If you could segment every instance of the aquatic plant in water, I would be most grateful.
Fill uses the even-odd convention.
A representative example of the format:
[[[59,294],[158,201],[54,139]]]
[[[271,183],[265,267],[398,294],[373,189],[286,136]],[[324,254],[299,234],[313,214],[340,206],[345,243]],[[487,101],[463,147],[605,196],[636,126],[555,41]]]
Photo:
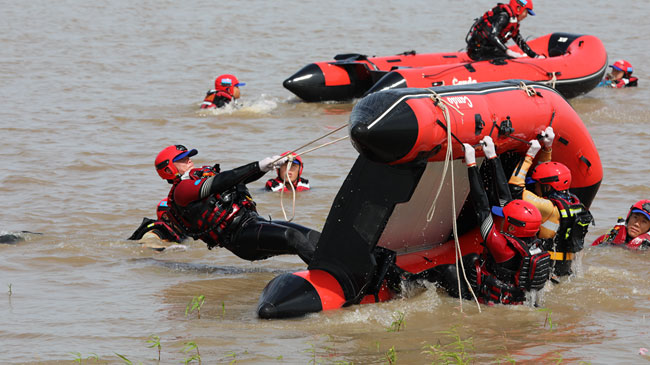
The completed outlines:
[[[194,350],[196,351],[196,354],[194,354],[188,358],[185,359],[184,362],[186,365],[195,360],[198,361],[199,365],[201,364],[201,358],[198,345],[195,342],[191,341],[184,344],[183,352],[186,353],[190,352]]]
[[[445,335],[454,339],[454,341],[448,344],[442,345],[439,340],[437,345],[425,345],[423,353],[433,356],[433,360],[432,364],[468,364],[472,363],[474,359],[467,351],[469,349],[473,349],[473,343],[471,338],[464,340],[459,335],[456,326],[449,331],[441,331],[440,333]]]
[[[200,318],[200,312],[201,308],[205,301],[205,297],[204,295],[200,295],[192,298],[192,299],[188,304],[186,308],[185,315],[186,316],[187,316],[195,310],[197,311],[197,316],[199,320]]]
[[[147,343],[151,344],[147,347],[149,348],[153,348],[156,347],[158,351],[158,362],[160,362],[161,358],[161,348],[160,337],[152,334],[147,342]]]
[[[393,312],[392,318],[393,316],[393,321],[390,326],[387,329],[388,332],[399,332],[404,326],[405,328],[405,320],[404,322],[405,313],[403,312],[398,311],[394,313]]]

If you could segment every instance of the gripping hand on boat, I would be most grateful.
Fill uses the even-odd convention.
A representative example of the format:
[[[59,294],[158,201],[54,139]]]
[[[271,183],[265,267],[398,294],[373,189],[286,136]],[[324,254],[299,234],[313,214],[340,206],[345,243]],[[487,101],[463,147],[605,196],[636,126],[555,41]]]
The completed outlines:
[[[552,126],[548,126],[541,134],[542,143],[543,141],[545,149],[550,149],[552,146],[555,136]]]
[[[540,151],[541,147],[541,146],[538,140],[536,139],[534,139],[530,141],[530,146],[526,154],[528,156],[532,158],[530,159],[534,159],[538,152]]]
[[[492,159],[497,157],[497,156],[494,143],[491,137],[489,136],[485,136],[481,141],[485,155],[488,159]]]
[[[465,158],[465,162],[468,168],[476,165],[475,156],[475,152],[474,147],[466,143],[464,143]]]

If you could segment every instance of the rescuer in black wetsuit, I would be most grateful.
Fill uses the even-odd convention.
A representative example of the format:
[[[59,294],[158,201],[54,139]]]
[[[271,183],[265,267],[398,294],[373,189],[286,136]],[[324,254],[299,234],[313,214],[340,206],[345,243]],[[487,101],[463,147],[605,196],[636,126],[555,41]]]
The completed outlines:
[[[529,14],[534,16],[532,0],[511,0],[509,4],[498,3],[495,7],[488,11],[473,24],[466,38],[468,56],[473,60],[478,61],[499,58],[519,58],[528,56],[532,58],[545,58],[545,56],[536,54],[528,45],[519,32],[520,23]],[[510,49],[505,45],[509,39],[514,39],[515,42],[525,54],[518,53]]]

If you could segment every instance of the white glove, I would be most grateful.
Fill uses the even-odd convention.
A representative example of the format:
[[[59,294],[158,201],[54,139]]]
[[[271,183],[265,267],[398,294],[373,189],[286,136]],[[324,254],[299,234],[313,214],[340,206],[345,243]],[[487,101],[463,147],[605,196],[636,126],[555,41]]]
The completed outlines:
[[[277,166],[279,166],[283,164],[283,163],[287,161],[287,157],[282,157],[278,155],[274,155],[276,156],[268,157],[263,159],[258,162],[260,170],[263,172],[267,172],[273,169]],[[275,161],[278,160],[277,162]]]
[[[512,49],[507,49],[506,52],[507,55],[512,58],[520,58],[525,57],[525,55],[511,50]]]
[[[542,141],[547,149],[551,148],[554,140],[555,136],[553,129],[550,125],[541,133],[542,137]]]
[[[540,59],[544,59],[548,58],[546,56],[542,54],[539,54],[535,56],[535,58]]]
[[[487,158],[490,159],[497,157],[497,156],[494,143],[491,137],[489,136],[485,136],[481,141],[483,144],[483,150]]]
[[[467,166],[470,167],[476,165],[475,156],[475,151],[473,147],[471,145],[464,143],[465,151],[465,161]]]
[[[539,151],[541,148],[541,146],[538,140],[535,139],[530,141],[530,146],[526,154],[532,158],[534,159],[536,155]]]

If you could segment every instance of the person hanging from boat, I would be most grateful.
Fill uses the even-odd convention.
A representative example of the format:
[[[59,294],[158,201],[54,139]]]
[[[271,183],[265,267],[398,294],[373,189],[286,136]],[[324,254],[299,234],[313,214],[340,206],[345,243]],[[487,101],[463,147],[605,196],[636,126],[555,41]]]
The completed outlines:
[[[558,276],[566,276],[572,273],[571,266],[577,252],[581,251],[584,246],[584,238],[588,230],[589,224],[593,223],[593,217],[587,208],[582,204],[577,196],[569,191],[571,183],[571,173],[567,166],[561,163],[551,161],[552,153],[552,146],[555,135],[553,128],[549,126],[540,136],[544,145],[543,149],[537,139],[531,140],[530,145],[525,157],[514,170],[509,182],[513,198],[520,199],[533,203],[541,213],[542,221],[538,236],[544,241],[544,248],[549,252],[554,268],[554,274]],[[538,164],[533,168],[530,178],[526,177],[540,149],[541,153],[538,159]]]
[[[241,82],[232,74],[224,74],[219,76],[215,80],[215,88],[210,90],[207,92],[204,100],[201,105],[201,109],[211,109],[223,107],[233,101],[240,98],[240,91],[239,87],[246,84]]]
[[[592,246],[603,245],[611,245],[628,248],[628,249],[637,250],[641,249],[645,250],[650,249],[650,200],[641,200],[632,205],[629,211],[626,218],[619,217],[617,224],[607,233],[597,238],[592,244]]]
[[[491,138],[487,136],[482,139],[486,162],[490,168],[499,202],[499,206],[490,207],[490,202],[475,161],[475,150],[470,144],[464,144],[465,154],[465,162],[468,168],[470,194],[477,216],[484,247],[483,253],[468,260],[464,269],[468,272],[468,279],[479,301],[483,303],[524,304],[527,293],[533,290],[542,290],[549,277],[551,268],[549,254],[541,248],[542,242],[536,236],[541,223],[541,214],[534,205],[529,202],[511,197],[505,175]],[[495,224],[493,215],[499,217],[499,224]],[[463,298],[472,298],[464,291]]]
[[[302,177],[304,165],[301,157],[294,154],[292,154],[290,160],[283,164],[278,168],[276,169],[277,177],[266,181],[265,188],[268,191],[278,192],[280,191],[289,192],[293,190],[297,192],[310,190],[310,187],[308,179]],[[290,152],[289,150],[280,156],[288,156]]]
[[[258,215],[255,203],[251,197],[246,185],[261,178],[265,173],[287,161],[289,157],[273,156],[226,171],[221,171],[218,164],[196,168],[191,158],[199,152],[195,149],[188,149],[181,145],[172,145],[163,149],[155,158],[155,168],[161,178],[172,185],[168,197],[169,208],[167,216],[173,229],[187,236],[204,241],[210,249],[217,247],[224,247],[240,258],[251,261],[266,259],[272,256],[284,254],[296,254],[306,263],[310,263],[320,232],[290,222],[266,220]]]
[[[467,49],[468,56],[475,61],[488,60],[498,58],[519,58],[527,56],[533,58],[545,58],[543,54],[538,54],[530,48],[520,33],[520,24],[529,14],[534,16],[532,0],[512,0],[507,4],[499,3],[493,8],[486,12],[482,17],[475,20],[466,37]],[[508,48],[505,44],[512,38],[517,45],[525,54],[518,53]]]
[[[168,198],[163,198],[157,206],[157,220],[144,217],[141,224],[127,240],[137,240],[142,242],[143,246],[161,251],[175,244],[180,243],[187,238],[183,233],[174,229],[170,222],[168,215],[169,208],[168,203]]]
[[[604,79],[600,82],[598,86],[605,87],[617,88],[634,87],[638,86],[638,78],[632,76],[633,71],[633,67],[628,61],[624,60],[619,60],[608,66],[612,68],[611,73],[608,73]]]

